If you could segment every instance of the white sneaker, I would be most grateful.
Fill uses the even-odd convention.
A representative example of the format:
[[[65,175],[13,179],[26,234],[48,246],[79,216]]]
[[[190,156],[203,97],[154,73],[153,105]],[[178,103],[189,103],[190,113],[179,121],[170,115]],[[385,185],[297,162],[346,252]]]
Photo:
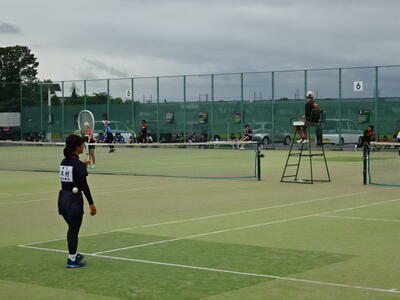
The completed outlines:
[[[309,140],[307,139],[303,139],[305,140],[302,140],[303,145],[304,144],[309,143]]]
[[[356,144],[354,147],[354,151],[357,151],[358,147]]]
[[[95,167],[94,163],[92,166],[91,164],[91,168],[94,169]]]
[[[303,141],[303,139],[300,139],[296,141],[298,144],[302,143]]]

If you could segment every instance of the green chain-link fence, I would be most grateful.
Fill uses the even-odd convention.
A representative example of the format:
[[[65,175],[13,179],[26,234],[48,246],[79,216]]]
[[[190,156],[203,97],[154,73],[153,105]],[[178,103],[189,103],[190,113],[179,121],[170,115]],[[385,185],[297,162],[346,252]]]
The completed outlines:
[[[249,124],[260,132],[266,132],[270,143],[280,142],[279,137],[283,132],[293,133],[289,121],[291,117],[303,115],[304,106],[304,95],[307,90],[313,90],[321,109],[325,110],[327,119],[340,137],[345,137],[348,132],[363,130],[369,124],[373,124],[378,137],[390,139],[400,130],[400,66],[382,66],[299,70],[217,74],[188,75],[117,79],[63,81],[48,83],[0,83],[0,112],[21,112],[21,128],[13,139],[29,139],[29,136],[43,136],[49,139],[58,140],[77,129],[76,118],[80,110],[87,109],[92,111],[97,121],[110,120],[126,130],[138,131],[142,118],[148,122],[151,135],[158,141],[175,141],[179,138],[187,138],[193,134],[206,136],[210,139],[217,136],[222,139],[227,139],[233,134],[238,138],[245,124]]]

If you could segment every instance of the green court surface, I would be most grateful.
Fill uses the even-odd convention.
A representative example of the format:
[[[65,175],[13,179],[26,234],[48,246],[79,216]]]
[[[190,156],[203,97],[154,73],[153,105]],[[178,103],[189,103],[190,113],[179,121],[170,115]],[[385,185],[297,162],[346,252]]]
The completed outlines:
[[[36,154],[27,152],[19,153],[19,149],[3,152],[3,169],[19,165],[21,170],[0,170],[0,299],[400,299],[400,202],[399,189],[394,187],[362,185],[362,153],[350,151],[326,151],[333,182],[329,183],[303,184],[279,183],[287,154],[285,150],[264,151],[265,156],[262,160],[262,181],[252,178],[220,179],[178,178],[93,174],[88,178],[99,214],[93,217],[86,213],[81,231],[79,250],[86,254],[87,267],[78,269],[66,269],[66,224],[57,213],[58,173],[21,171]],[[167,161],[179,163],[191,162],[196,169],[180,168],[187,175],[213,170],[213,174],[236,177],[252,175],[254,167],[253,156],[246,157],[250,164],[243,163],[243,154],[232,152],[227,156],[212,157],[203,168],[195,151],[192,158],[182,158],[181,153],[169,149]],[[140,153],[140,161],[147,160],[146,164],[137,164],[137,168],[163,170],[168,175],[178,171],[168,170],[169,164],[162,165],[143,149]],[[97,168],[113,169],[128,168],[126,164],[114,165],[112,156],[97,148],[99,156]],[[323,174],[322,161],[315,160],[316,176]],[[49,165],[55,163],[50,159],[40,162]],[[134,169],[126,156],[123,160]],[[10,162],[5,166],[4,154]]]

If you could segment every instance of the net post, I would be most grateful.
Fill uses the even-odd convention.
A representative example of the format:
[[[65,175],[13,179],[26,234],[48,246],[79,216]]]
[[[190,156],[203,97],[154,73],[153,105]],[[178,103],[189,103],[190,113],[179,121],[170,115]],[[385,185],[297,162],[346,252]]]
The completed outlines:
[[[367,176],[368,172],[368,167],[369,151],[369,147],[366,142],[365,144],[364,142],[363,149],[363,184],[366,185],[368,184]]]
[[[256,152],[257,170],[257,181],[261,181],[261,159],[263,156],[260,149],[261,145],[261,142],[257,142],[256,148]]]

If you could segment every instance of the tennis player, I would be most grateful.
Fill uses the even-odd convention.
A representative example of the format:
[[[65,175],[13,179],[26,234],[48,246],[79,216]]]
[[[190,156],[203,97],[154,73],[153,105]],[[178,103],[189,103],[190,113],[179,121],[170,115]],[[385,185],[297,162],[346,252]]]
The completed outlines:
[[[66,267],[71,268],[81,267],[85,266],[84,256],[77,252],[79,230],[81,226],[84,212],[83,207],[84,206],[82,192],[84,193],[90,208],[90,213],[92,216],[96,214],[96,210],[86,178],[88,176],[87,167],[88,161],[83,162],[79,160],[79,156],[84,150],[84,139],[76,135],[69,135],[66,140],[66,146],[64,149],[64,158],[61,163],[60,168],[60,174],[61,188],[58,199],[58,209],[60,216],[61,214],[68,225],[67,241],[69,254]]]
[[[104,121],[104,125],[105,125],[104,129],[106,137],[105,142],[109,144],[112,144],[114,141],[114,139],[111,127],[111,123],[108,121]],[[113,145],[110,145],[109,149],[109,153],[115,152],[115,149]]]
[[[84,135],[85,138],[88,143],[95,143],[94,134],[93,135],[93,130],[90,126],[89,122],[85,122],[84,125],[85,130]],[[95,162],[96,160],[94,152],[95,150],[95,145],[90,145],[88,146],[89,154],[89,159],[90,163],[88,167],[93,168],[95,168]]]

